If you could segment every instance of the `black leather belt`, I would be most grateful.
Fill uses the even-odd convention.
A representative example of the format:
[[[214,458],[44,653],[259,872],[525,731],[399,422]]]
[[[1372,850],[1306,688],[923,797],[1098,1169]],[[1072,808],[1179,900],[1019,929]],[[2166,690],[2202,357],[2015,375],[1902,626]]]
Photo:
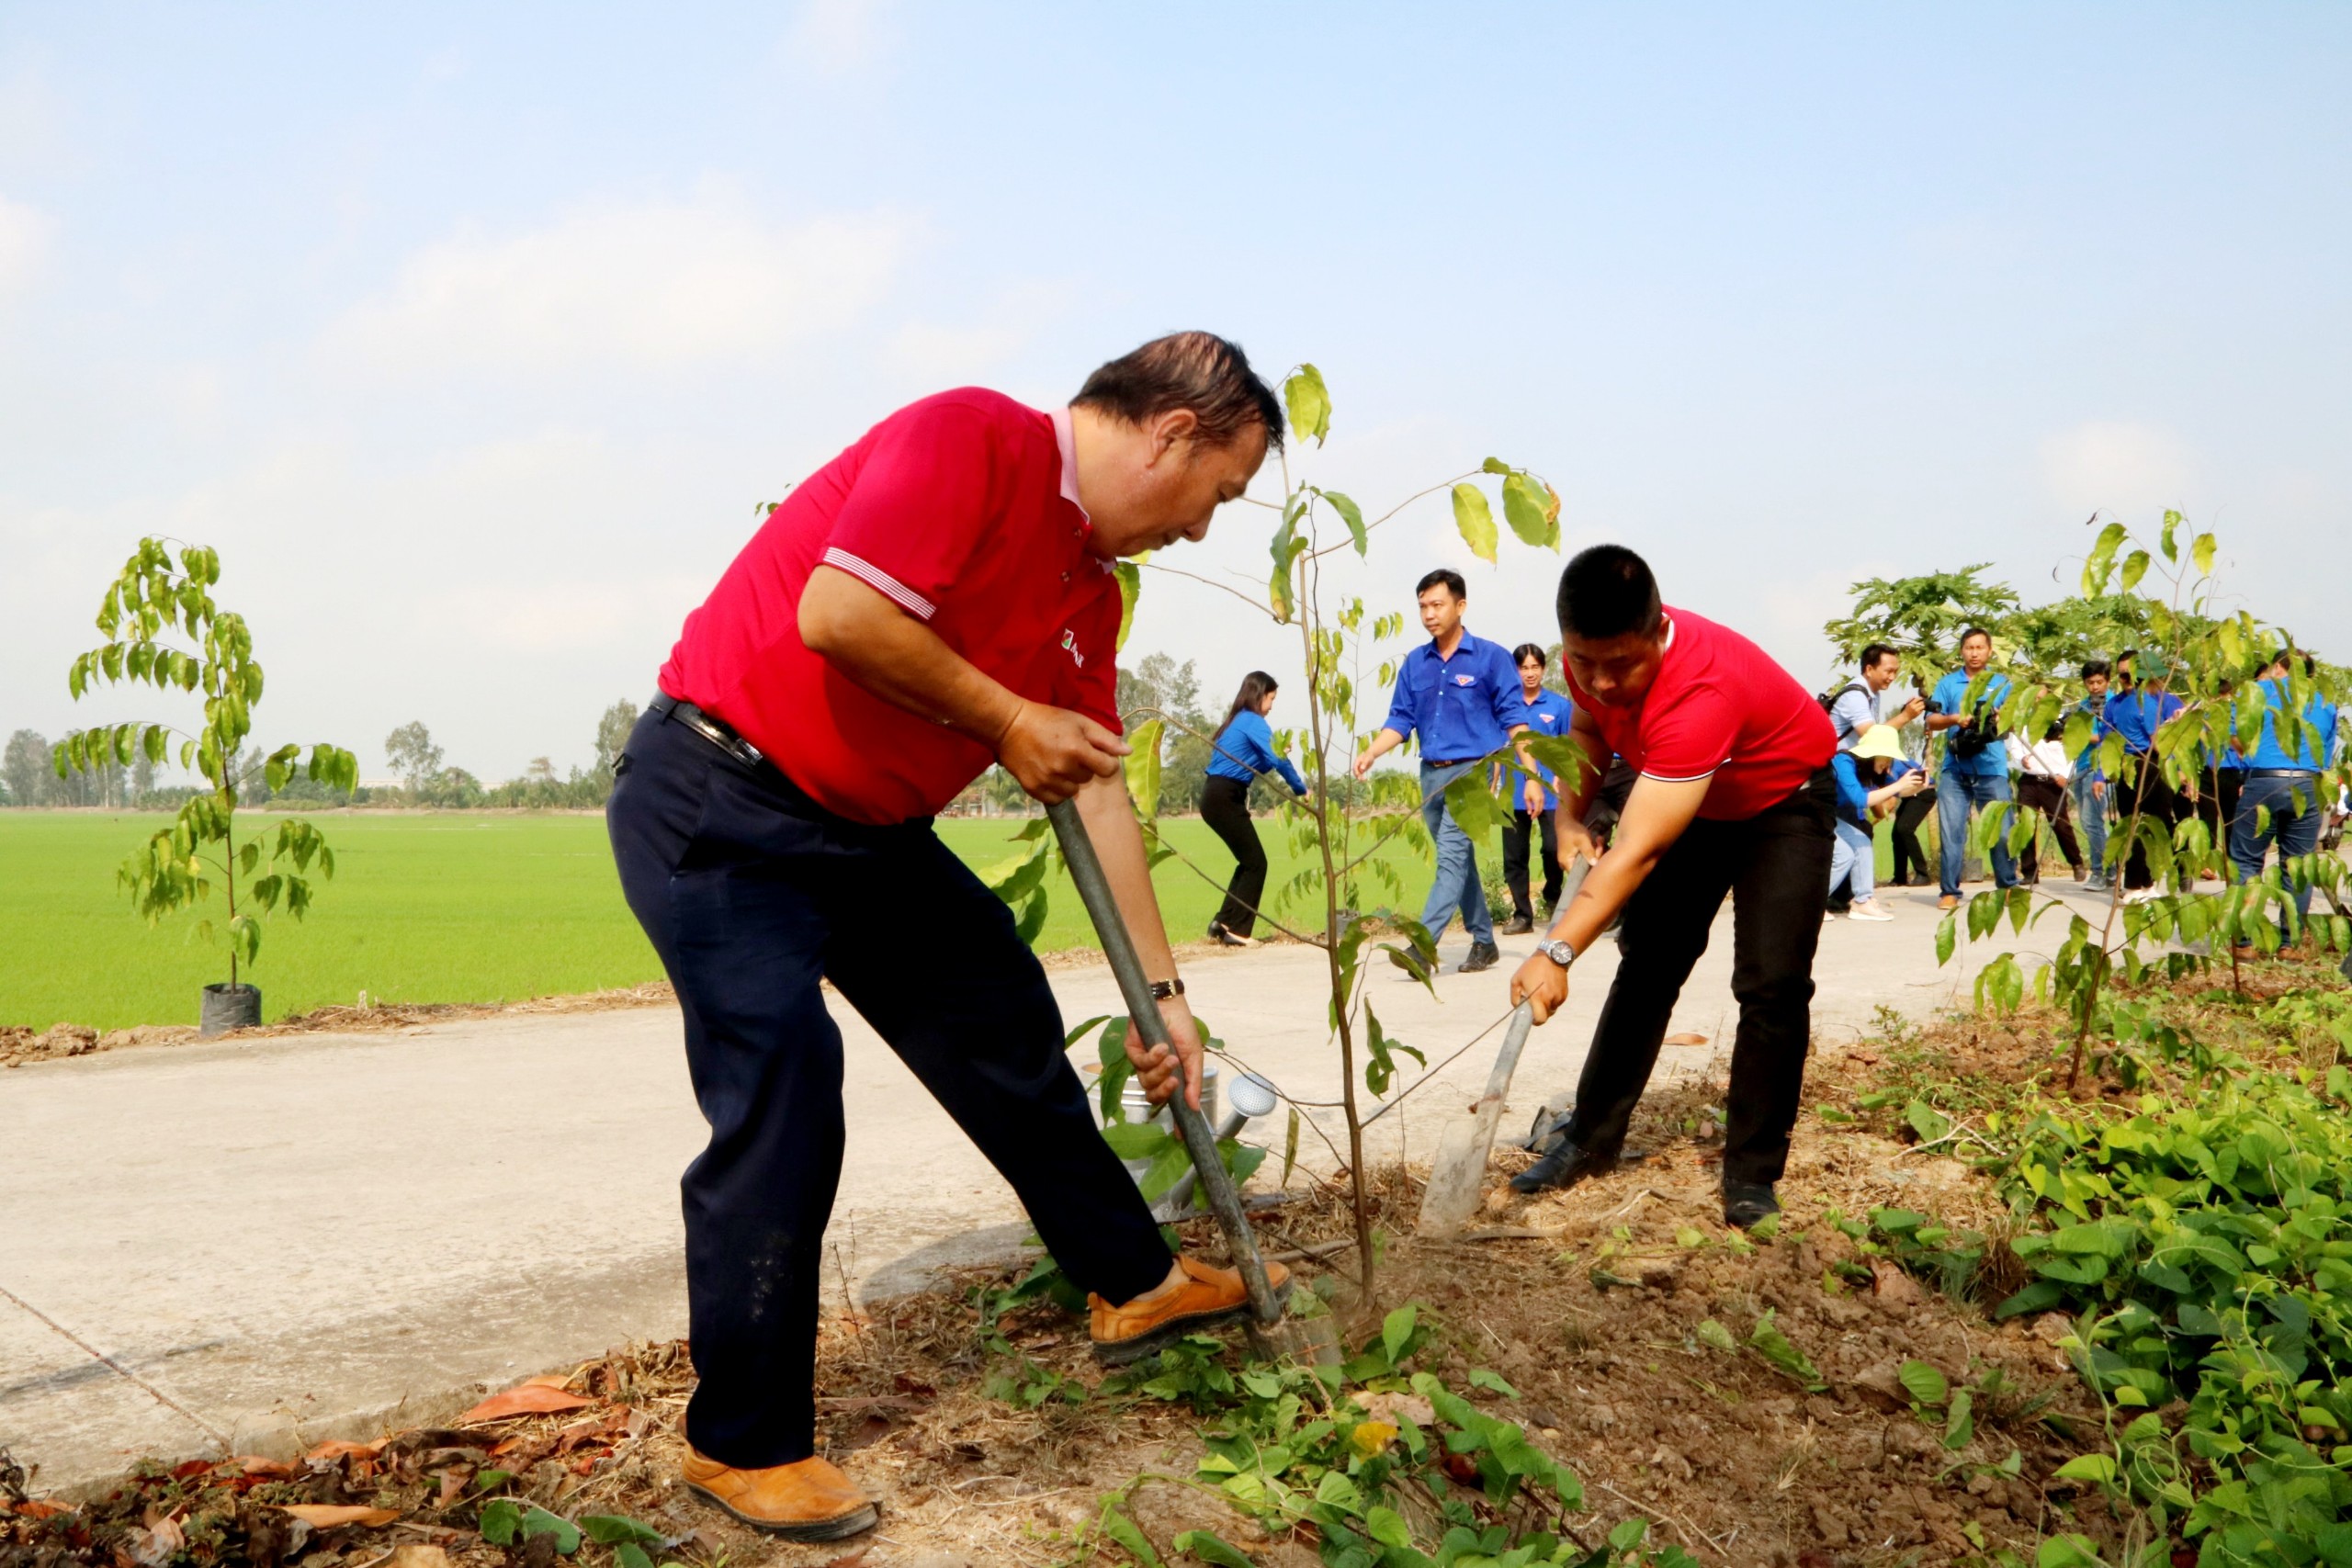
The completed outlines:
[[[2317,778],[2317,770],[2296,768],[2253,768],[2246,771],[2249,777],[2274,778]]]
[[[1484,758],[1476,756],[1464,758],[1449,760],[1426,759],[1429,766],[1440,768],[1457,766],[1484,760]]]
[[[722,721],[700,709],[695,705],[662,692],[650,703],[650,709],[682,724],[729,754],[755,768],[766,761],[763,753]]]

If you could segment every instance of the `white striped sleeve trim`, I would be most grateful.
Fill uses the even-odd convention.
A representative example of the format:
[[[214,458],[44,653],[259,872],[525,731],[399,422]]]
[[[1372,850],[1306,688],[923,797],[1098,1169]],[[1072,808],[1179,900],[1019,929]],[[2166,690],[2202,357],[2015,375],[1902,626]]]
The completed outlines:
[[[837,547],[827,548],[822,563],[850,573],[892,599],[915,616],[927,622],[935,615],[935,605],[930,601],[903,585],[881,570]]]
[[[1699,774],[1676,777],[1662,775],[1645,771],[1639,776],[1645,778],[1651,778],[1662,783],[1676,784],[1696,782],[1712,777],[1722,764],[1718,764],[1718,768],[1712,768]]]

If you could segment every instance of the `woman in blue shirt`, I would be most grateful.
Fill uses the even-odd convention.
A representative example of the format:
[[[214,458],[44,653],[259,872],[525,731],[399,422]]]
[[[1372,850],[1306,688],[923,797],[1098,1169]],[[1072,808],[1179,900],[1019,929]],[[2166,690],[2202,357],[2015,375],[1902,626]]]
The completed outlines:
[[[1881,724],[1863,731],[1849,749],[1837,752],[1830,760],[1839,798],[1833,823],[1836,835],[1829,886],[1833,895],[1841,885],[1850,886],[1852,901],[1847,911],[1851,920],[1889,921],[1894,918],[1874,897],[1875,821],[1926,788],[1928,774],[1903,756],[1900,736],[1894,727]]]
[[[1518,768],[1504,769],[1504,795],[1513,806],[1513,822],[1504,829],[1504,877],[1514,903],[1513,919],[1501,929],[1503,934],[1525,934],[1533,931],[1534,910],[1530,893],[1529,852],[1532,836],[1540,839],[1543,866],[1544,919],[1550,919],[1561,896],[1565,873],[1559,860],[1555,818],[1558,801],[1552,771],[1537,762],[1535,779],[1530,779]],[[1543,648],[1529,642],[1513,650],[1532,732],[1554,738],[1566,736],[1575,709],[1567,696],[1543,687],[1549,657]]]
[[[1267,874],[1267,857],[1248,807],[1249,788],[1260,773],[1277,772],[1296,795],[1304,797],[1307,790],[1295,768],[1273,750],[1272,730],[1264,716],[1271,711],[1278,688],[1274,678],[1261,671],[1246,675],[1214,743],[1201,801],[1202,817],[1236,856],[1237,865],[1221,908],[1207,929],[1208,940],[1228,946],[1252,946],[1252,932]]]

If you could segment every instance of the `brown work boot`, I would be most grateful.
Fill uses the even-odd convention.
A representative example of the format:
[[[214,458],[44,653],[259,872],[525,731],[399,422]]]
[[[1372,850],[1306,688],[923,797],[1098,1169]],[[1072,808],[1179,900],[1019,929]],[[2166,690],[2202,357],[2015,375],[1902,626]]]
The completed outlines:
[[[1939,897],[1937,908],[1940,910],[1948,911],[1957,908],[1962,901],[1957,895],[1945,895]]]
[[[1091,1332],[1094,1355],[1104,1363],[1122,1364],[1143,1358],[1194,1330],[1245,1317],[1252,1310],[1238,1269],[1213,1268],[1186,1255],[1174,1259],[1182,1276],[1118,1306],[1091,1293]],[[1285,1300],[1292,1285],[1287,1269],[1269,1260],[1264,1269],[1278,1301]]]
[[[790,1464],[757,1469],[736,1469],[707,1458],[690,1448],[680,1472],[686,1485],[739,1520],[763,1532],[799,1541],[831,1541],[873,1529],[878,1518],[876,1508],[842,1471],[822,1458],[814,1457]]]

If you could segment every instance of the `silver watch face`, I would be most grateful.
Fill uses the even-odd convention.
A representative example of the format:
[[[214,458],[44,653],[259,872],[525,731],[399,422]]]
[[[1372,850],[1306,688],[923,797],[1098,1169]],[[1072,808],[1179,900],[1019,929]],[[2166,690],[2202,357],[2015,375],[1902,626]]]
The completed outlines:
[[[1541,944],[1541,950],[1547,958],[1565,968],[1572,964],[1576,956],[1575,950],[1564,941],[1546,941]]]

